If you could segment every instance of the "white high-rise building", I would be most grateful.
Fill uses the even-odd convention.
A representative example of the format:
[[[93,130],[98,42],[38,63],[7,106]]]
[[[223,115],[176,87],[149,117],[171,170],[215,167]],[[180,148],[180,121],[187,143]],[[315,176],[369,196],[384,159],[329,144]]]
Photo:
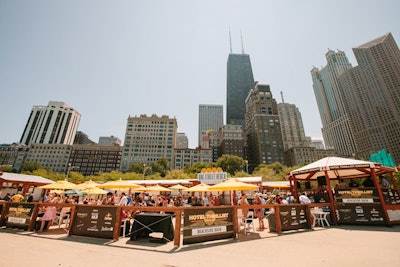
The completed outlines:
[[[208,105],[203,104],[199,105],[199,137],[198,135],[199,145],[201,145],[202,136],[208,134],[208,131],[212,130],[218,133],[219,129],[219,128],[223,127],[223,106],[221,105]]]
[[[177,129],[177,122],[175,118],[170,118],[165,115],[158,117],[156,114],[149,117],[145,115],[138,116],[128,118],[122,155],[121,166],[121,171],[127,171],[131,164],[145,164],[149,166],[154,162],[165,157],[171,164],[173,160],[173,152],[176,143]]]
[[[59,144],[72,145],[79,125],[81,114],[74,109],[63,102],[49,101],[48,106],[33,106],[33,107],[23,133],[20,142],[27,145],[34,143],[39,144]]]

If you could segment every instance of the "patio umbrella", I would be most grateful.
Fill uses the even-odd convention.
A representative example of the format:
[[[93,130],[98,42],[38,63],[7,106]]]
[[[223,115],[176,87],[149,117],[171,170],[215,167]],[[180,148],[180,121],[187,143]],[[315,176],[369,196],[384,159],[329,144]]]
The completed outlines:
[[[77,188],[82,189],[93,188],[99,186],[97,185],[101,185],[100,184],[94,181],[90,180],[88,181],[84,181],[86,182],[77,185]]]
[[[97,185],[97,187],[102,188],[117,189],[117,190],[133,188],[139,188],[143,187],[139,185],[131,182],[132,181],[128,181],[120,179],[120,180],[105,182],[107,183]]]
[[[170,189],[181,190],[187,189],[189,188],[180,184],[178,184],[170,187],[169,186]]]
[[[183,190],[183,191],[190,192],[208,192],[210,187],[210,186],[206,184],[201,183],[199,184],[194,186]]]
[[[148,187],[144,187],[136,190],[138,190],[138,191],[155,192],[157,191],[162,192],[171,192],[172,190],[170,189],[157,184],[158,185]]]
[[[108,193],[108,191],[102,189],[97,187],[91,187],[93,188],[88,188],[82,191],[88,194],[89,195],[104,195]]]
[[[39,187],[37,188],[46,189],[57,189],[61,190],[76,189],[76,184],[69,182],[65,180],[60,180],[54,183],[45,185]]]
[[[236,190],[251,190],[258,189],[257,185],[250,184],[242,182],[236,179],[228,179],[224,181],[210,187],[211,192],[212,191],[230,191],[231,203],[233,206],[233,191]]]

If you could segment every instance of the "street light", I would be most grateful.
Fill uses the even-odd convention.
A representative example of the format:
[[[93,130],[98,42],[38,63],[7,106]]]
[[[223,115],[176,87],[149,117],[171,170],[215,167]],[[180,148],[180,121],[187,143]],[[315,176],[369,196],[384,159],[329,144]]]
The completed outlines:
[[[69,174],[71,170],[78,169],[79,169],[79,166],[71,166],[71,164],[69,164],[67,168],[66,182],[67,181],[68,181]]]
[[[147,169],[150,169],[150,167],[147,167],[146,164],[143,164],[143,180],[145,180],[145,174]]]

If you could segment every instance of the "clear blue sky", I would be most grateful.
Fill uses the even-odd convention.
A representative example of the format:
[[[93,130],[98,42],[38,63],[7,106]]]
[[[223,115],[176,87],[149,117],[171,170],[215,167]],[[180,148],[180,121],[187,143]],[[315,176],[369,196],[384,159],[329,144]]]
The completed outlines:
[[[136,1],[69,0],[25,1],[0,0],[0,84],[1,94],[0,143],[10,143],[19,141],[33,105],[47,105],[49,101],[63,101],[82,114],[79,130],[85,132],[94,141],[98,141],[99,136],[117,136],[123,140],[128,116],[143,114],[176,117],[179,131],[188,134],[191,149],[197,147],[198,115],[199,104],[222,104],[226,109],[226,65],[229,52],[229,28],[231,29],[233,52],[241,53],[240,31],[242,32],[245,52],[250,55],[255,80],[270,85],[274,97],[281,103],[280,90],[284,93],[285,102],[297,105],[302,114],[306,135],[315,138],[321,138],[321,122],[313,92],[310,71],[313,66],[320,67],[326,65],[325,54],[328,49],[345,51],[353,66],[357,65],[352,52],[352,48],[390,32],[400,44],[400,0],[388,0],[292,1],[212,0],[192,1],[182,0]]]

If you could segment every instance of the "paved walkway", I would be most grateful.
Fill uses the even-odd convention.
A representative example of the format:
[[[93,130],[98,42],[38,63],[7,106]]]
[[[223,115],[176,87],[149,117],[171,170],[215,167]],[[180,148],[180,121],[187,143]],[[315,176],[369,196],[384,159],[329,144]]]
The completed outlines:
[[[21,230],[0,228],[0,267],[13,266],[81,266],[88,267],[111,266],[115,267],[130,266],[205,266],[209,267],[218,266],[239,266],[243,267],[268,266],[309,266],[381,266],[399,266],[400,262],[400,226],[389,227],[373,226],[339,226],[328,228],[317,228],[311,230],[288,232],[280,236],[270,233],[266,230],[254,233],[249,236],[240,235],[239,239],[232,239],[188,245],[175,248],[171,242],[164,244],[150,243],[146,240],[138,241],[131,241],[127,238],[123,238],[115,242],[103,239],[71,236],[67,236],[63,229],[42,233],[26,232]]]

